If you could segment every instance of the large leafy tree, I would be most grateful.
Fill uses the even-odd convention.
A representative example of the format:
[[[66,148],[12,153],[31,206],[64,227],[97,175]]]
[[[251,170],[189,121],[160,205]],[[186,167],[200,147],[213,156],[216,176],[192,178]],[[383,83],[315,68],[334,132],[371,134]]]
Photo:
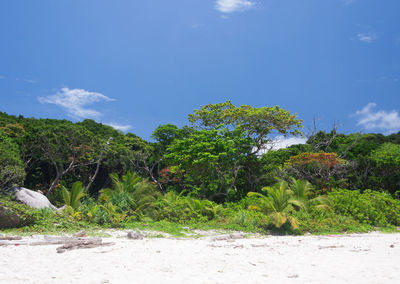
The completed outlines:
[[[273,141],[272,134],[289,135],[301,135],[302,120],[297,119],[297,114],[292,114],[288,111],[283,109],[278,106],[270,107],[262,107],[258,108],[247,105],[237,107],[229,101],[223,103],[210,104],[203,106],[192,114],[189,114],[189,120],[195,127],[203,129],[218,129],[222,126],[227,129],[232,130],[239,128],[243,130],[247,137],[251,138],[254,144],[254,148],[252,153],[256,154],[270,145]]]
[[[98,151],[102,147],[98,147],[97,142],[91,133],[81,126],[70,123],[65,123],[56,126],[50,125],[46,125],[40,129],[40,135],[36,136],[33,147],[36,148],[37,153],[42,161],[49,163],[53,168],[53,176],[52,181],[47,191],[48,197],[63,177],[68,174],[73,173],[78,169],[95,163],[95,159]]]
[[[260,165],[257,157],[261,151],[270,147],[273,143],[273,135],[299,135],[302,121],[288,111],[282,109],[278,106],[257,108],[246,105],[237,107],[227,100],[227,102],[203,106],[188,116],[195,130],[190,134],[174,141],[169,148],[169,158],[186,173],[186,180],[192,179],[193,183],[200,186],[203,197],[208,196],[212,197],[226,195],[232,190],[239,191],[241,195],[258,187]]]
[[[193,130],[190,136],[182,139],[176,139],[168,149],[169,153],[166,157],[173,164],[177,165],[177,169],[181,170],[194,185],[199,185],[200,194],[202,198],[208,198],[213,199],[217,197],[226,196],[232,190],[237,191],[236,182],[239,172],[242,168],[247,155],[251,153],[253,146],[251,139],[245,135],[243,130],[237,127],[234,131],[230,131],[224,128],[209,130]]]

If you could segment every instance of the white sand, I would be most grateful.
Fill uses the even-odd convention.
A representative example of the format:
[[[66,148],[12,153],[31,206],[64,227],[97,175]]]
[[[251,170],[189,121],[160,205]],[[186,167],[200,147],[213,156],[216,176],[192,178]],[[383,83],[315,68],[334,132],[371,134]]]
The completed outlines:
[[[225,240],[213,241],[211,237],[196,239],[159,239],[129,240],[125,238],[104,238],[103,241],[113,241],[117,243],[113,246],[88,249],[71,250],[61,254],[56,253],[56,248],[60,245],[34,246],[0,246],[0,283],[400,283],[400,234],[389,234],[371,233],[336,236],[271,236],[263,238],[247,238],[235,240]]]

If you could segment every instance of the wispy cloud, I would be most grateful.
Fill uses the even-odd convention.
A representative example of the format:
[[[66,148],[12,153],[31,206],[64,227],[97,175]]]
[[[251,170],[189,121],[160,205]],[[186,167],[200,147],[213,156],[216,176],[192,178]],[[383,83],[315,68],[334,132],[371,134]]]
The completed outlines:
[[[356,0],[341,0],[344,6],[347,6],[352,4],[356,2]]]
[[[391,133],[396,132],[400,130],[400,117],[398,111],[394,110],[390,111],[380,110],[374,111],[373,109],[378,105],[375,103],[368,103],[363,109],[356,111],[355,116],[359,118],[357,124],[365,129],[370,130],[380,130],[386,133]]]
[[[130,129],[132,129],[132,126],[130,125],[123,125],[116,123],[104,123],[104,124],[112,127],[123,132],[125,132],[129,130]]]
[[[62,88],[60,92],[58,92],[54,95],[49,96],[45,97],[38,97],[38,101],[43,104],[45,103],[54,104],[63,107],[68,113],[71,116],[79,118],[97,118],[101,116],[100,112],[94,109],[87,108],[86,106],[93,104],[97,102],[106,101],[112,101],[114,100],[100,93],[92,92],[87,91],[83,89],[76,89]]]
[[[357,34],[357,37],[360,41],[368,43],[371,43],[378,39],[378,35],[376,33],[372,32],[368,33],[361,33]]]
[[[248,10],[254,7],[255,3],[254,1],[246,0],[217,0],[215,6],[217,10],[223,13],[230,13]]]
[[[29,79],[23,79],[24,82],[32,84],[37,83],[37,81]]]
[[[0,79],[5,79],[5,76],[0,75]]]

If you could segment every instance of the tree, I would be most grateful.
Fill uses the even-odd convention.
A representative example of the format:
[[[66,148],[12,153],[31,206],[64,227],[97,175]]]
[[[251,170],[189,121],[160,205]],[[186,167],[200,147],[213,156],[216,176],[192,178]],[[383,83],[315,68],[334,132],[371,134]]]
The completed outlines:
[[[40,129],[40,133],[35,142],[35,147],[37,147],[41,153],[41,159],[50,162],[54,169],[55,175],[47,192],[47,196],[49,196],[59,182],[65,175],[73,172],[77,169],[81,167],[90,165],[94,163],[98,148],[95,144],[95,141],[90,132],[80,126],[67,123],[55,126],[47,126]]]
[[[292,157],[291,156],[284,169],[285,173],[289,176],[299,179],[306,180],[317,187],[317,189],[323,191],[321,192],[331,191],[332,187],[342,185],[345,181],[349,162],[340,158],[334,153],[315,153],[305,152]]]
[[[253,146],[251,139],[246,136],[242,130],[238,127],[233,131],[229,131],[225,128],[210,130],[193,130],[190,136],[182,139],[177,139],[170,145],[166,158],[173,164],[177,165],[177,169],[181,170],[193,180],[194,184],[200,184],[200,194],[202,198],[208,198],[212,199],[218,196],[227,196],[231,189],[237,191],[236,186],[236,181],[239,171],[243,165],[243,161],[247,155],[251,153]]]
[[[12,186],[19,186],[23,183],[25,176],[24,164],[20,157],[20,152],[17,144],[13,142],[11,138],[0,129],[0,189],[6,189]]]
[[[400,144],[384,143],[377,149],[370,154],[370,158],[372,162],[376,165],[373,171],[369,176],[370,181],[378,188],[382,188],[388,190],[392,193],[399,189],[400,185]]]
[[[301,135],[302,120],[297,119],[297,114],[292,115],[289,111],[280,108],[280,106],[255,108],[248,105],[244,105],[237,107],[229,101],[223,103],[203,105],[200,110],[195,110],[193,114],[189,114],[189,120],[193,126],[202,129],[218,129],[222,126],[232,131],[238,127],[246,133],[247,137],[252,139],[254,143],[254,148],[251,154],[256,154],[271,145],[273,141],[271,135],[276,134],[285,135]]]

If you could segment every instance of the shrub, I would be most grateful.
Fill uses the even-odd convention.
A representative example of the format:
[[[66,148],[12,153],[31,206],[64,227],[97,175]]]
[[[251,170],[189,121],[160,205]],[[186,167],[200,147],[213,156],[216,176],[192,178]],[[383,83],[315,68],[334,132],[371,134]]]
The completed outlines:
[[[137,174],[129,172],[121,178],[114,174],[110,175],[113,184],[111,189],[107,188],[101,190],[99,199],[104,203],[103,208],[105,211],[113,213],[114,211],[119,214],[113,214],[115,218],[119,219],[121,214],[127,214],[127,216],[132,216],[139,220],[142,216],[151,214],[155,209],[155,202],[160,194],[154,185],[149,182],[138,175]],[[110,206],[112,205],[117,207]]]
[[[188,196],[177,195],[174,191],[170,191],[163,196],[159,198],[156,204],[158,209],[156,219],[159,220],[166,220],[174,222],[183,223],[190,221],[194,221],[201,222],[209,220],[221,215],[225,209],[220,205],[208,200],[202,200]]]
[[[30,207],[26,205],[18,203],[12,200],[12,196],[11,195],[7,196],[3,195],[0,195],[0,206],[6,207],[6,208],[15,213],[19,216],[21,222],[20,226],[28,226],[34,224],[39,218],[39,214],[38,210],[33,209]]]
[[[400,226],[400,200],[395,199],[389,194],[385,192],[380,192],[368,190],[362,192],[344,189],[336,189],[327,195],[333,200],[335,213],[352,217],[359,222],[375,226],[385,226],[389,225]]]

